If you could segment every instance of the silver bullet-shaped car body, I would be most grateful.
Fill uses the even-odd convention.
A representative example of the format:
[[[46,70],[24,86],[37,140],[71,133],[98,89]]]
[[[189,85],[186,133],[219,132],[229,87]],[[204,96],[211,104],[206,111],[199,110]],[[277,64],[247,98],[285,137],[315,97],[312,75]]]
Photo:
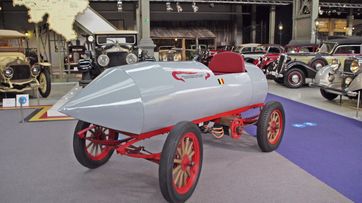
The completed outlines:
[[[146,62],[110,68],[106,70],[61,108],[61,112],[80,120],[128,133],[139,134],[174,125],[181,121],[191,121],[254,104],[264,102],[267,94],[267,81],[261,70],[252,64],[245,64],[246,72],[227,74],[215,74],[206,66],[198,62]]]

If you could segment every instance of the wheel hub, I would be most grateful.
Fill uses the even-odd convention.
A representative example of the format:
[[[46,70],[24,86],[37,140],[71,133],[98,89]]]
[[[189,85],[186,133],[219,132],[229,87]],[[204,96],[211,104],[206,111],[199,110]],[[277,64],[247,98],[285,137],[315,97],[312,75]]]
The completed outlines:
[[[301,80],[300,79],[299,75],[295,74],[293,75],[292,75],[291,79],[293,83],[297,83]]]
[[[190,166],[190,160],[188,156],[189,155],[184,155],[182,159],[181,166],[182,170],[185,171],[186,171],[188,166]]]

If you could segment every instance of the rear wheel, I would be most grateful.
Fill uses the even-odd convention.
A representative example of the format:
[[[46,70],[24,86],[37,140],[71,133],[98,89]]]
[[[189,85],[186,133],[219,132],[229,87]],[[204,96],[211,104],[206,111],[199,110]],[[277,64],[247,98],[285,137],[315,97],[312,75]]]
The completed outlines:
[[[258,144],[260,148],[263,152],[269,152],[273,151],[278,148],[279,144],[281,143],[284,132],[285,123],[285,119],[284,110],[280,102],[267,102],[260,113],[258,122],[257,127],[257,138]]]
[[[97,143],[99,141],[107,141],[105,140],[113,141],[118,139],[118,135],[116,131],[82,121],[78,121],[78,123],[75,129],[73,140],[73,148],[75,156],[80,164],[88,168],[93,169],[98,167],[106,163],[110,158],[114,151],[112,147],[104,145]],[[82,139],[78,134],[81,130],[86,130]]]
[[[334,100],[337,96],[338,98],[338,95],[333,93],[327,92],[325,89],[321,88],[320,91],[321,95],[326,99],[332,101],[330,100]]]
[[[303,71],[299,69],[295,68],[291,68],[293,69],[288,70],[285,75],[284,78],[284,83],[287,87],[292,88],[298,88],[304,85],[305,81],[305,75]]]
[[[161,191],[165,199],[170,202],[184,202],[191,196],[195,189],[199,178],[202,166],[203,151],[201,133],[196,125],[190,122],[180,122],[172,129],[167,138],[162,150],[159,169],[159,182]]]
[[[318,71],[319,70],[323,67],[327,65],[327,64],[324,60],[320,59],[318,59],[316,60],[311,63],[311,67]]]

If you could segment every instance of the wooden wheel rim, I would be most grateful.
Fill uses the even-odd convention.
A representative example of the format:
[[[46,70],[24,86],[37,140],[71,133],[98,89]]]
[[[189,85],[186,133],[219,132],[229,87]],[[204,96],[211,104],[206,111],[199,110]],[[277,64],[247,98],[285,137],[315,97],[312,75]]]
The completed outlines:
[[[47,86],[46,82],[47,83],[45,74],[42,72],[41,72],[39,76],[39,86],[40,84],[39,88],[41,91],[42,92],[46,92]]]
[[[85,135],[85,150],[89,158],[96,161],[100,161],[104,159],[109,153],[112,148],[108,146],[100,144],[96,144],[93,140],[114,140],[115,136],[115,132],[106,128],[101,127],[99,126],[95,126],[95,127],[88,130]]]
[[[283,123],[281,110],[277,109],[271,112],[268,124],[267,133],[267,138],[270,144],[276,144],[279,140],[282,133]]]
[[[194,132],[188,132],[179,140],[174,157],[174,161],[172,171],[172,175],[173,185],[177,193],[184,194],[188,192],[196,182],[200,169],[200,145],[196,135]]]

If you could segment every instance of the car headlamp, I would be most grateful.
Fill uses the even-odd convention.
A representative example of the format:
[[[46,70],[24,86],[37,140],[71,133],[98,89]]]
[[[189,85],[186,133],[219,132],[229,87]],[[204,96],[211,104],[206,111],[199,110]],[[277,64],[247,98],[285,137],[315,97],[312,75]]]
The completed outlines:
[[[104,67],[108,66],[110,62],[110,58],[105,54],[102,54],[98,57],[97,62],[100,66]]]
[[[6,67],[3,72],[3,73],[5,77],[10,79],[11,78],[13,77],[14,72],[13,68],[9,67]]]
[[[350,69],[352,73],[354,73],[358,72],[360,68],[358,62],[359,61],[353,61],[351,64]]]
[[[90,41],[92,43],[94,40],[94,36],[90,35],[90,37],[89,35],[87,39],[89,43]]]
[[[334,59],[333,58],[331,62],[332,66],[334,64],[339,64],[339,60],[335,58]]]
[[[339,64],[332,64],[331,67],[332,67],[332,71],[335,72],[338,70],[339,66]]]
[[[40,67],[38,66],[33,66],[31,69],[31,73],[34,77],[35,76],[39,75],[40,71]]]
[[[129,64],[133,64],[138,62],[138,57],[133,53],[129,53],[126,57],[126,63]]]

